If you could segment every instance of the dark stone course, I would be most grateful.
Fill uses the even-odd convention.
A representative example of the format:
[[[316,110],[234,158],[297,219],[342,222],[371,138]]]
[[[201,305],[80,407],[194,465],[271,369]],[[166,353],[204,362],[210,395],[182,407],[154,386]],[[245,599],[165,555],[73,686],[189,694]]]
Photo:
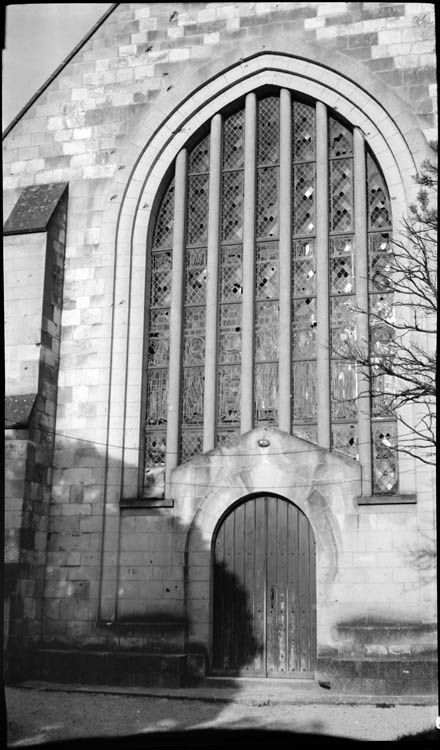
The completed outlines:
[[[400,17],[405,15],[405,9],[403,4],[393,4],[385,5],[382,3],[375,4],[379,7],[374,7],[374,3],[350,3],[347,5],[359,5],[361,9],[361,19],[366,20],[380,18]]]
[[[373,33],[357,34],[348,36],[348,48],[359,47],[366,47],[376,45],[378,44],[378,32],[371,32]]]
[[[429,66],[425,66],[423,67],[410,68],[403,71],[403,79],[405,84],[426,84],[435,83],[437,79],[437,76],[435,67]]]
[[[394,68],[394,58],[390,57],[386,57],[382,58],[377,58],[369,61],[368,65],[372,71],[383,71],[390,70]]]
[[[429,695],[436,694],[437,686],[437,660],[432,658],[401,658],[397,657],[361,659],[356,657],[336,658],[322,657],[318,659],[317,670],[317,679],[323,680],[329,683],[331,689],[344,693],[372,693],[376,695]]]
[[[403,86],[403,71],[399,69],[392,69],[394,70],[379,72],[378,75],[388,84],[392,86]]]

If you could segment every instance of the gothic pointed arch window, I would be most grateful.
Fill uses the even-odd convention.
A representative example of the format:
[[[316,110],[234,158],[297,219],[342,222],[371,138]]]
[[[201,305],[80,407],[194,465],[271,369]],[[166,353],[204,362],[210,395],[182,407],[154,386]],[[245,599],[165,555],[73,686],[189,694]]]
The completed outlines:
[[[163,472],[256,426],[270,425],[361,461],[369,492],[389,494],[397,491],[396,422],[389,410],[390,384],[382,381],[373,398],[365,376],[342,352],[350,340],[373,347],[384,329],[374,323],[376,312],[391,316],[392,296],[387,284],[386,268],[391,247],[391,207],[386,183],[376,160],[364,140],[363,134],[321,103],[282,89],[264,88],[214,116],[211,122],[189,141],[176,160],[158,206],[148,256],[147,324],[146,328],[144,444],[145,448],[145,498],[161,491]]]

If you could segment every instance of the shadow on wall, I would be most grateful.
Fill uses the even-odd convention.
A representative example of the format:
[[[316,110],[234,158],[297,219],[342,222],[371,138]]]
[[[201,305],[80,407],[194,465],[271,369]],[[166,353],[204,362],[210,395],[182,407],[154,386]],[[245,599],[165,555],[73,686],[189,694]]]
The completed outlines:
[[[69,674],[69,682],[141,686],[174,686],[202,679],[208,656],[206,649],[193,644],[189,654],[186,642],[188,626],[184,597],[185,547],[189,526],[176,517],[172,508],[143,507],[135,501],[121,506],[119,535],[113,535],[114,545],[107,560],[118,561],[118,579],[113,588],[116,601],[115,617],[104,620],[100,617],[100,599],[105,591],[101,567],[103,516],[103,480],[105,473],[105,452],[90,443],[58,437],[56,443],[54,481],[48,522],[45,591],[38,591],[32,584],[30,571],[24,563],[18,566],[16,582],[11,597],[7,654],[7,683],[13,683],[25,679],[40,679],[64,682]],[[226,630],[229,636],[221,641],[224,653],[217,652],[219,664],[238,673],[261,652],[262,646],[253,635],[252,613],[246,591],[232,572],[215,570],[214,578],[223,582],[233,600],[233,607],[225,618],[240,612],[240,633],[232,622],[222,621],[220,634]],[[113,479],[120,474],[121,464],[112,460],[109,469]],[[198,530],[193,528],[198,549],[206,548]],[[213,572],[205,567],[200,572],[207,591],[206,580]],[[246,642],[246,649],[240,639],[241,632]]]

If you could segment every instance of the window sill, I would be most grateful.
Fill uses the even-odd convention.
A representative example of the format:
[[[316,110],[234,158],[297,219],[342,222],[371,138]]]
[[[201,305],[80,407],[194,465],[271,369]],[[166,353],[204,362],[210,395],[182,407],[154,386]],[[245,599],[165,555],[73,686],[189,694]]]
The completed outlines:
[[[417,504],[417,495],[414,493],[408,493],[406,494],[397,494],[393,495],[389,494],[378,494],[374,495],[357,497],[356,499],[359,506],[366,505],[385,505],[408,504]]]
[[[158,498],[135,498],[133,499],[121,499],[120,504],[121,509],[134,509],[143,508],[141,509],[150,508],[170,508],[174,507],[174,499]]]

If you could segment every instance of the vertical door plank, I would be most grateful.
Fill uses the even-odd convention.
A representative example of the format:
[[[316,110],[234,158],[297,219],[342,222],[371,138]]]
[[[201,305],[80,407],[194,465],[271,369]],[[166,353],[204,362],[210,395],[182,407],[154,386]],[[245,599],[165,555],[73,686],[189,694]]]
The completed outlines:
[[[313,671],[315,667],[316,659],[317,628],[316,619],[316,544],[313,530],[309,522],[309,599],[310,623],[310,642],[311,646],[310,657],[310,670]]]
[[[267,675],[271,678],[277,671],[277,618],[278,584],[277,573],[278,551],[276,542],[277,520],[277,502],[275,497],[266,497],[265,501],[267,508],[267,592],[266,599],[267,613],[266,622],[267,634],[266,638],[267,666]]]
[[[293,674],[297,672],[299,668],[298,655],[298,642],[299,590],[298,529],[298,508],[289,503],[288,512],[288,563],[289,585],[289,630],[288,634],[289,642],[289,672]]]
[[[245,504],[241,504],[234,511],[234,576],[232,581],[233,591],[234,625],[233,644],[232,642],[234,668],[239,672],[243,664],[244,656],[245,612],[245,605],[246,593],[244,583],[244,514]]]
[[[225,605],[224,631],[223,635],[224,643],[224,667],[227,672],[233,673],[234,669],[233,656],[234,628],[234,593],[233,588],[234,566],[234,514],[232,513],[225,519],[224,526],[224,539],[225,537],[224,552],[225,585],[224,589]]]
[[[277,640],[277,670],[281,676],[285,676],[287,671],[288,655],[287,643],[288,621],[288,614],[287,610],[289,597],[288,594],[289,590],[287,556],[287,523],[288,503],[281,498],[276,498],[277,517],[276,538],[275,543],[278,551],[277,560],[277,603],[276,618]]]
[[[256,650],[254,661],[254,669],[256,673],[265,674],[266,670],[266,582],[267,575],[266,564],[267,526],[266,517],[266,507],[263,498],[257,498],[253,500],[255,511],[255,554],[254,577],[255,582],[254,587],[255,596],[254,619],[254,637],[259,646]]]
[[[224,525],[222,524],[218,532],[215,543],[214,556],[214,573],[213,578],[214,594],[213,623],[213,656],[212,660],[213,670],[224,670],[223,645],[224,619],[225,618],[224,601],[224,588],[225,584],[224,569]]]
[[[248,675],[253,673],[255,668],[254,664],[255,654],[255,586],[255,500],[250,500],[244,504],[245,515],[244,520],[244,582],[246,593],[245,624],[244,653],[244,658],[243,673]]]

